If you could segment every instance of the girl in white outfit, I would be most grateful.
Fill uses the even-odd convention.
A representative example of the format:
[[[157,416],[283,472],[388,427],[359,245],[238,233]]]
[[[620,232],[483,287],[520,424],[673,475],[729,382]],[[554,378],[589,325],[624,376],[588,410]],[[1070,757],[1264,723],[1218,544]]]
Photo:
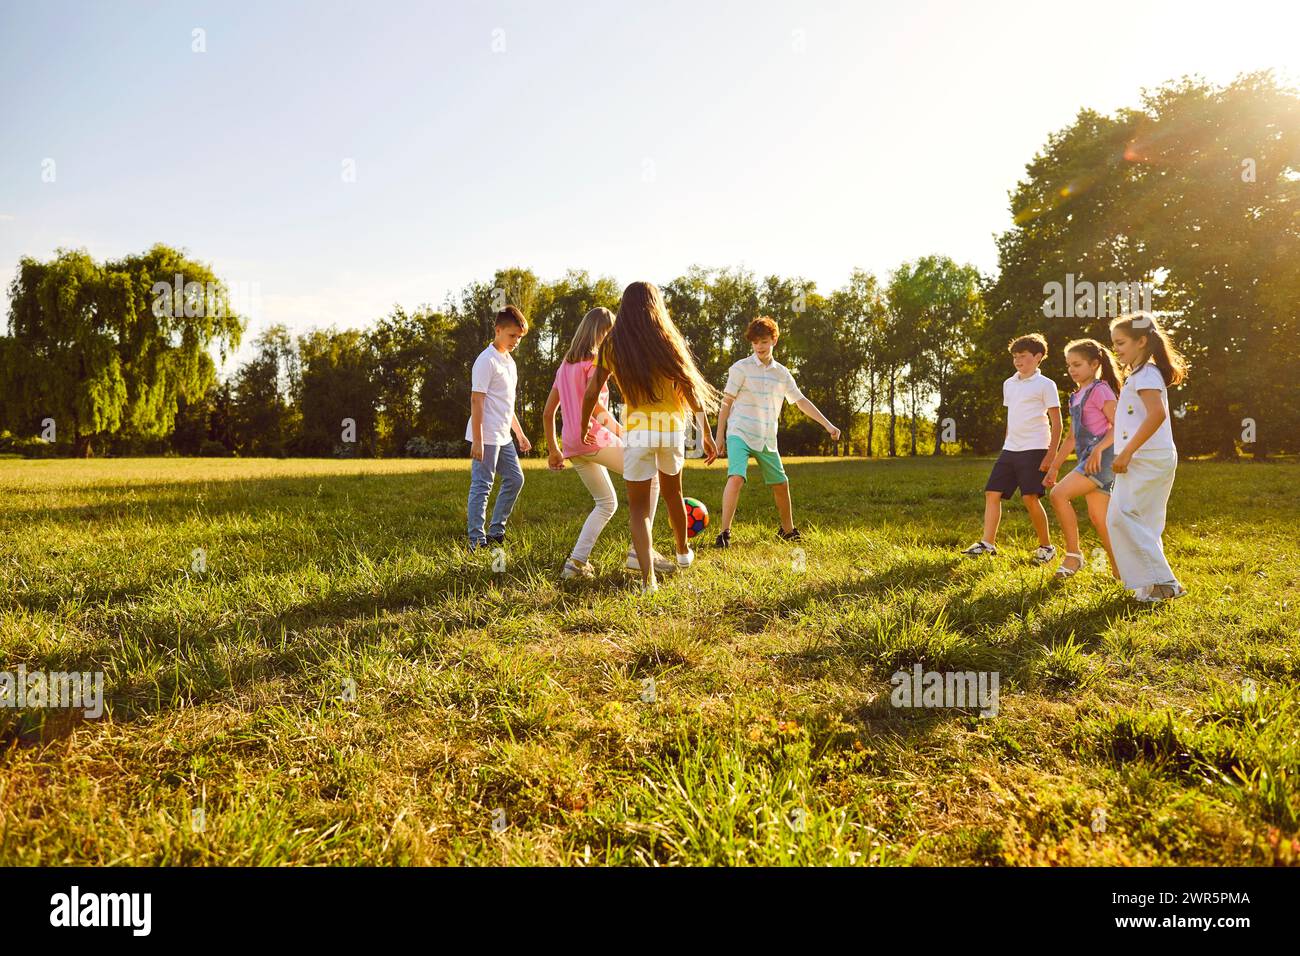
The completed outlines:
[[[1152,315],[1144,312],[1118,318],[1111,325],[1112,346],[1119,362],[1129,370],[1120,393],[1114,422],[1115,482],[1106,521],[1115,560],[1122,582],[1139,601],[1152,602],[1180,597],[1188,593],[1177,580],[1165,556],[1161,538],[1166,522],[1166,510],[1178,461],[1170,423],[1167,387],[1182,382],[1187,364]]]
[[[600,345],[613,326],[614,316],[607,308],[596,308],[584,316],[572,340],[570,348],[557,372],[543,415],[551,470],[563,470],[566,461],[571,464],[593,497],[594,504],[561,573],[562,579],[593,578],[596,572],[588,559],[598,536],[617,510],[617,496],[609,473],[610,469],[622,476],[624,468],[623,428],[608,410],[608,387],[602,391],[590,430],[584,434],[580,420],[583,395],[593,374],[593,361]],[[652,526],[659,493],[657,475],[652,483],[648,517]],[[653,556],[657,572],[667,573],[676,567],[656,552]],[[559,408],[563,421],[563,444],[556,441],[555,414]],[[641,568],[631,547],[625,566],[635,570]]]

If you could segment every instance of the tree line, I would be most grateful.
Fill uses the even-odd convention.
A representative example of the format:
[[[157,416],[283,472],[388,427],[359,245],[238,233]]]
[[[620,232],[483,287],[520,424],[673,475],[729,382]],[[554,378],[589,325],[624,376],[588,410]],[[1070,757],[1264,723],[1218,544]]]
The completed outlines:
[[[998,237],[998,270],[991,276],[941,255],[919,256],[881,277],[855,270],[842,287],[824,292],[802,277],[758,276],[742,269],[694,267],[661,285],[672,314],[709,379],[721,385],[730,364],[750,352],[742,331],[756,315],[771,315],[783,329],[777,352],[807,394],[845,433],[836,444],[814,425],[793,414],[780,439],[786,453],[889,455],[994,450],[1002,439],[1001,381],[1011,373],[1005,344],[1018,333],[1043,331],[1052,350],[1042,370],[1068,390],[1061,349],[1073,337],[1108,339],[1107,286],[1142,287],[1192,365],[1188,383],[1171,393],[1178,443],[1185,453],[1230,457],[1300,450],[1300,319],[1300,98],[1264,72],[1219,88],[1187,79],[1145,94],[1140,105],[1107,117],[1084,109],[1071,126],[1052,135],[1010,195],[1011,226]],[[0,446],[26,452],[401,456],[462,455],[469,407],[469,367],[492,337],[493,316],[506,301],[521,307],[532,326],[515,354],[520,370],[517,412],[538,446],[540,418],[555,370],[582,315],[597,305],[616,310],[620,290],[614,280],[575,269],[552,281],[517,266],[467,286],[438,307],[396,308],[364,328],[316,330],[296,336],[276,325],[257,336],[251,358],[222,380],[212,356],[238,349],[245,326],[219,276],[181,251],[159,244],[146,253],[100,263],[79,251],[61,251],[48,262],[23,257],[11,286],[8,327],[0,342]]]

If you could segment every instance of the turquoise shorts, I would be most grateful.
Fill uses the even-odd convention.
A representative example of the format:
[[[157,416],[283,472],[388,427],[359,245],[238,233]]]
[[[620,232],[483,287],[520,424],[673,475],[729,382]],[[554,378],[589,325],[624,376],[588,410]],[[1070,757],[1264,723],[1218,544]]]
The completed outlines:
[[[745,479],[750,455],[757,459],[765,483],[769,485],[781,484],[788,481],[779,455],[776,451],[758,450],[751,449],[739,435],[731,434],[726,438],[728,466],[727,473],[729,477],[734,475]]]

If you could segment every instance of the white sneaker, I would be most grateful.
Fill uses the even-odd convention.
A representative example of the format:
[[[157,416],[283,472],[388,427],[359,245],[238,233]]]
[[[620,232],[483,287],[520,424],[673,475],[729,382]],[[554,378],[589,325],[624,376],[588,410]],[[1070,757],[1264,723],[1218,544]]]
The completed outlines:
[[[1032,559],[1035,563],[1040,565],[1049,563],[1055,558],[1057,551],[1054,545],[1039,546],[1032,554]]]
[[[640,595],[653,595],[657,593],[659,589],[659,585],[657,581],[648,584],[643,582],[639,585],[637,593]]]
[[[684,554],[676,554],[677,567],[682,568],[687,568],[691,566],[695,559],[695,552],[688,547],[688,551]]]
[[[561,573],[562,580],[568,580],[579,578],[590,580],[595,578],[595,567],[589,562],[579,562],[569,557],[567,560]]]
[[[1166,600],[1174,600],[1186,596],[1188,592],[1182,585],[1175,581],[1167,583],[1147,586],[1137,589],[1134,593],[1135,599],[1143,603],[1156,603]],[[1157,588],[1161,589],[1161,593],[1156,593]]]
[[[666,574],[676,570],[676,565],[669,561],[656,550],[652,550],[652,560],[656,574]],[[640,571],[640,564],[634,548],[629,550],[625,564],[628,570]]]
[[[995,546],[984,541],[980,541],[975,544],[963,550],[961,553],[968,556],[996,555],[998,553]]]

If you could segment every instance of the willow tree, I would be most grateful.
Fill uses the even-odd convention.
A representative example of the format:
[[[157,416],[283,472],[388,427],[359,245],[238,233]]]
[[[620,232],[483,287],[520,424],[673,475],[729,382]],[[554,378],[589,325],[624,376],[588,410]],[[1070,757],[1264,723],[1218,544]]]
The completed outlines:
[[[232,309],[228,289],[209,268],[164,245],[156,245],[146,253],[97,264],[85,251],[60,250],[50,262],[23,257],[11,284],[8,334],[0,338],[0,418],[14,432],[72,439],[77,456],[90,457],[96,437],[119,434],[158,439],[171,433],[179,400],[195,401],[216,381],[210,346],[218,346],[222,356],[239,344],[243,322]]]

